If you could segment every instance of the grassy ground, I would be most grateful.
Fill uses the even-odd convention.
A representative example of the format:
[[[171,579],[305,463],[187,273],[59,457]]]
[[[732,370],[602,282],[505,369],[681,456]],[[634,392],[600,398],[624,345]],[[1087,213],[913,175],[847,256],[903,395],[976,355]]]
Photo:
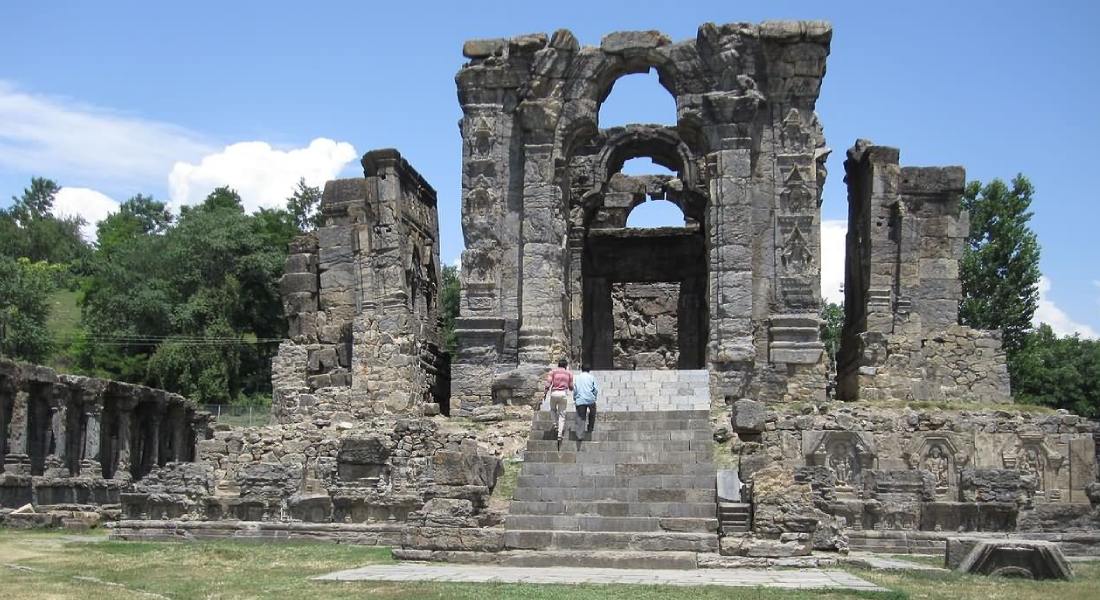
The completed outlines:
[[[852,569],[852,573],[895,591],[877,594],[842,592],[802,592],[768,589],[704,587],[684,588],[649,586],[555,586],[547,585],[423,583],[414,584],[315,582],[308,577],[335,570],[391,561],[388,550],[331,544],[211,542],[197,543],[130,543],[102,541],[102,533],[91,537],[49,533],[0,530],[0,598],[119,600],[158,598],[184,599],[199,598],[233,599],[254,598],[306,599],[363,597],[399,600],[421,598],[486,600],[499,598],[583,600],[590,599],[655,600],[686,598],[694,600],[887,598],[1040,599],[1070,600],[1100,597],[1100,564],[1077,564],[1078,579],[1073,582],[1035,582],[962,576],[949,573],[936,574],[900,573]]]

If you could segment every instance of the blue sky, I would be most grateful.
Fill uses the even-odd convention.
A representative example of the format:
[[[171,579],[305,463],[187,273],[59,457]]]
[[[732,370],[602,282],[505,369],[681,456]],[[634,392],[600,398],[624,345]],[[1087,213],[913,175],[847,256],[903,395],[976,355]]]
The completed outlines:
[[[834,28],[832,51],[818,107],[833,154],[823,210],[826,287],[839,273],[838,241],[846,208],[841,165],[845,151],[859,136],[901,148],[903,165],[964,165],[973,180],[1027,174],[1037,187],[1033,224],[1042,244],[1043,300],[1039,315],[1062,332],[1100,333],[1100,244],[1095,241],[1100,209],[1097,187],[1086,175],[1097,171],[1092,152],[1099,138],[1100,38],[1094,31],[1100,12],[1097,2],[922,2],[568,2],[252,2],[7,2],[0,5],[0,163],[0,205],[24,188],[32,175],[49,176],[68,188],[60,208],[95,218],[134,193],[150,193],[175,205],[196,201],[218,184],[238,186],[250,206],[280,204],[300,175],[314,182],[357,174],[357,156],[374,147],[397,147],[439,191],[444,261],[453,261],[461,250],[458,210],[460,147],[454,74],[461,64],[463,40],[570,28],[584,44],[597,44],[605,32],[629,29],[659,29],[676,40],[694,37],[700,23],[794,18],[830,20]],[[646,75],[620,79],[600,117],[612,122],[667,122],[673,119],[672,99]]]

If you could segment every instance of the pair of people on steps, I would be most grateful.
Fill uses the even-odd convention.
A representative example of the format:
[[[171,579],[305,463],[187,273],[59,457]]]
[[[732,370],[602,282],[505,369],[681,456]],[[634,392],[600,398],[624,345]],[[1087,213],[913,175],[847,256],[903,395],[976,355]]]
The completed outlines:
[[[575,376],[568,369],[568,362],[564,359],[558,361],[557,367],[548,374],[546,386],[549,407],[556,426],[557,439],[559,448],[565,432],[566,412],[572,395],[577,421],[575,429],[579,440],[581,437],[581,424],[585,425],[584,431],[591,433],[594,427],[596,414],[596,402],[598,395],[598,386],[587,365],[582,365],[582,372]]]

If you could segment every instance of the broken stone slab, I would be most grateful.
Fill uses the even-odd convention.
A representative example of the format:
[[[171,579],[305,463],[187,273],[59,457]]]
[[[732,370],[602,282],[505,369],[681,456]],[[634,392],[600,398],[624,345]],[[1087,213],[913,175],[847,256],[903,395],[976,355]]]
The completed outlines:
[[[945,566],[964,573],[1026,578],[1039,580],[1046,579],[1059,579],[1068,580],[1073,578],[1073,571],[1058,545],[1054,542],[1033,540],[962,538],[948,538],[945,559]]]
[[[717,470],[716,480],[718,500],[721,502],[741,502],[741,481],[736,470],[729,469]]]
[[[9,513],[14,515],[19,514],[34,514],[36,511],[31,503],[27,503]]]

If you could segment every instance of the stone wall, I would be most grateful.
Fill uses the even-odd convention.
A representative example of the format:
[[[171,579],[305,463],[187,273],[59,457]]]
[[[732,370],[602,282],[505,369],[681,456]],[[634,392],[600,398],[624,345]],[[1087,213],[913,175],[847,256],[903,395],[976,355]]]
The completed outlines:
[[[5,458],[0,479],[0,507],[16,508],[28,503],[38,506],[117,506],[120,491],[131,481],[140,480],[163,465],[194,461],[196,444],[207,436],[210,416],[179,395],[142,386],[86,377],[61,374],[42,366],[0,359],[0,453]]]
[[[838,395],[844,399],[904,399],[927,400],[954,399],[997,403],[1010,401],[1007,367],[998,332],[979,331],[957,325],[961,290],[959,264],[968,230],[968,216],[959,203],[966,175],[960,167],[929,168],[899,167],[899,150],[859,140],[849,152],[845,166],[849,191],[849,220],[845,277],[845,322],[837,363]]]
[[[475,527],[502,469],[500,459],[480,451],[472,433],[441,430],[437,421],[429,418],[398,418],[387,416],[370,419],[333,422],[320,419],[248,429],[219,429],[211,438],[200,443],[197,463],[170,465],[152,473],[122,496],[124,519],[166,519],[197,521],[226,519],[271,522],[348,523],[404,522],[423,518],[437,510],[463,510]]]
[[[829,517],[814,517],[823,524],[848,530],[973,531],[1084,531],[1100,528],[1100,485],[1097,472],[1100,424],[1066,413],[1045,414],[954,411],[830,404],[805,407],[798,411],[737,406],[746,417],[732,421],[739,437],[734,444],[742,481],[753,481],[757,470],[779,467],[812,486],[815,508]]]
[[[395,150],[376,150],[363,155],[364,178],[327,182],[320,209],[324,225],[292,242],[281,286],[290,335],[273,362],[274,412],[278,422],[289,422],[335,411],[345,414],[387,412],[412,415],[437,413],[446,397],[447,359],[440,349],[438,301],[440,274],[436,193]]]
[[[614,325],[613,352],[615,369],[677,369],[679,362],[678,310],[680,302],[680,286],[678,282],[666,283],[627,283],[613,284],[610,290]]]

